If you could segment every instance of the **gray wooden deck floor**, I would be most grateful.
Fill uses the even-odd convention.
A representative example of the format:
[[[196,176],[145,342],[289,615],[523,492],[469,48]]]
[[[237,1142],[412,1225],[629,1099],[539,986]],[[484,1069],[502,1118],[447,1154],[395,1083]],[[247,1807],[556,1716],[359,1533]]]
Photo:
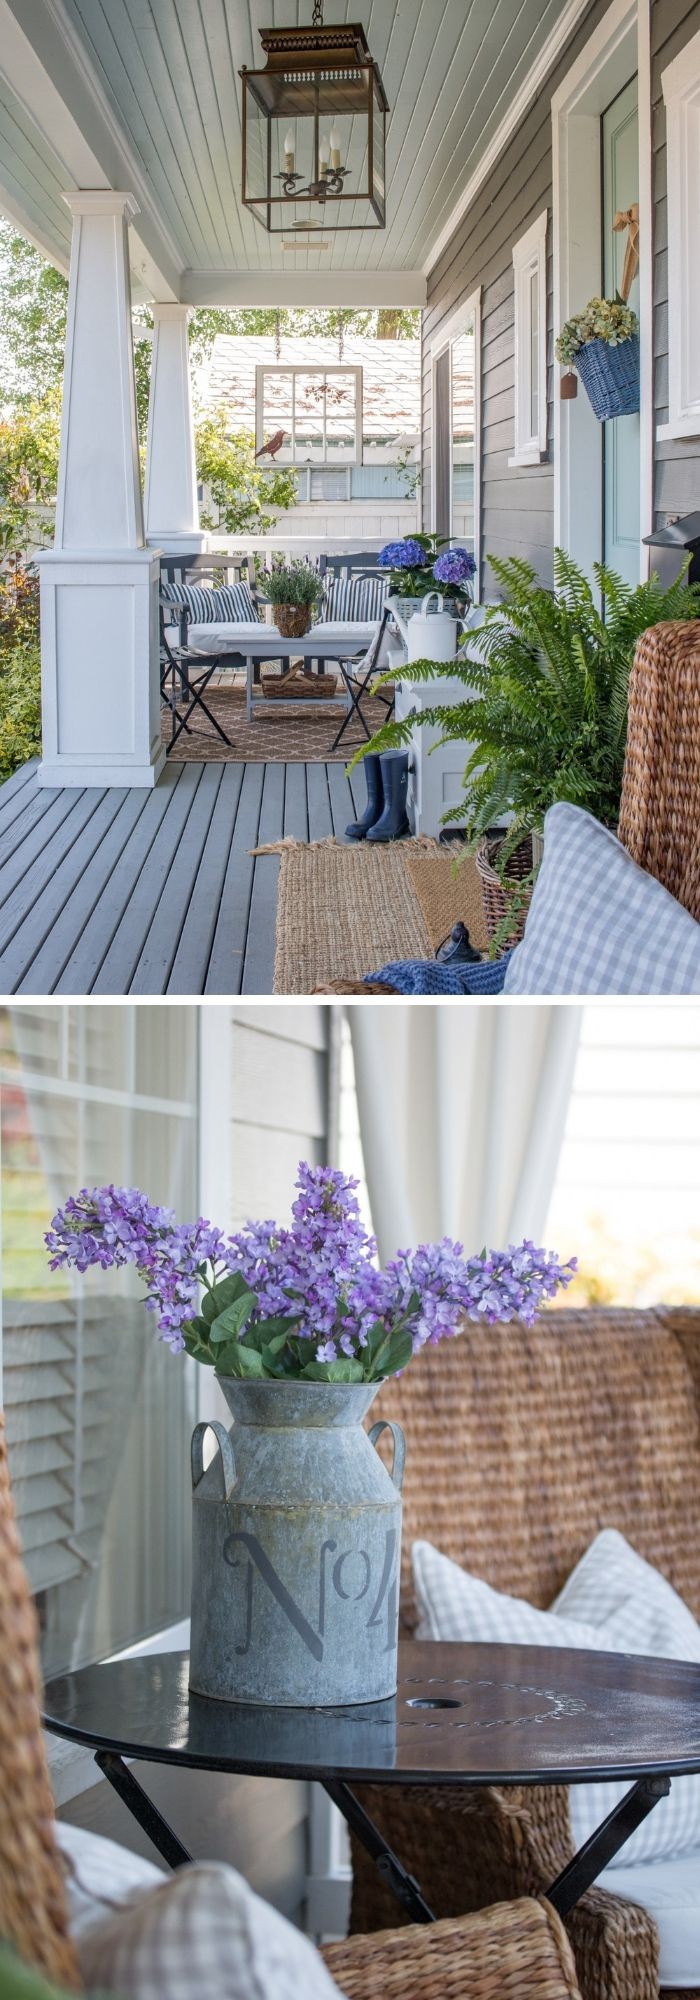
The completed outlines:
[[[29,763],[0,788],[0,994],[122,995],[271,993],[272,987],[279,858],[251,856],[249,849],[287,835],[313,840],[343,835],[346,822],[355,815],[364,786],[355,779],[356,803],[342,763],[168,764],[154,791],[125,789],[48,790],[36,785],[36,763]]]

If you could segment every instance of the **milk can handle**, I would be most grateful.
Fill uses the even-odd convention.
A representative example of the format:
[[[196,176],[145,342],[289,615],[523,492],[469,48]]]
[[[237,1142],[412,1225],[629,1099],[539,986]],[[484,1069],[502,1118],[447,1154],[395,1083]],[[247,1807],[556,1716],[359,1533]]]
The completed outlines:
[[[203,1458],[203,1440],[206,1429],[211,1429],[215,1435],[219,1450],[224,1501],[228,1502],[237,1479],[233,1449],[229,1434],[224,1425],[214,1420],[197,1423],[192,1436],[191,1452],[192,1487],[195,1491],[202,1478],[204,1469]]]
[[[405,1460],[405,1439],[403,1431],[400,1425],[390,1420],[383,1419],[374,1423],[368,1434],[370,1443],[375,1447],[381,1434],[385,1429],[389,1429],[392,1434],[394,1447],[393,1457],[390,1475],[397,1489],[402,1490]]]

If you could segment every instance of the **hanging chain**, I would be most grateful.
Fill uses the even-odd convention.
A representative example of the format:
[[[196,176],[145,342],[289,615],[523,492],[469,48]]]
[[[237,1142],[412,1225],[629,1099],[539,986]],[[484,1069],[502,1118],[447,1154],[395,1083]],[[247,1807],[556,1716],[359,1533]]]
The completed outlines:
[[[323,26],[323,0],[314,0],[312,16],[312,26]]]

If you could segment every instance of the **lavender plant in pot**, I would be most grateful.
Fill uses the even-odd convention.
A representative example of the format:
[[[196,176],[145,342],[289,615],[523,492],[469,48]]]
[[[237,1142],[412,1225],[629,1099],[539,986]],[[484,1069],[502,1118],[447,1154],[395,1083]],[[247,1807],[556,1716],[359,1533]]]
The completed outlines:
[[[401,1253],[382,1269],[360,1216],[355,1182],[334,1170],[300,1164],[290,1226],[254,1221],[229,1237],[203,1219],[183,1226],[136,1189],[83,1190],[58,1211],[46,1239],[52,1268],[135,1265],[146,1287],[145,1306],[156,1318],[160,1339],[214,1371],[234,1421],[230,1430],[217,1421],[198,1424],[192,1437],[193,1551],[191,1686],[197,1693],[231,1701],[310,1707],[346,1705],[388,1698],[396,1691],[403,1436],[394,1424],[391,1474],[374,1448],[386,1421],[365,1430],[362,1423],[384,1379],[409,1365],[424,1344],[456,1334],[465,1317],[492,1323],[518,1318],[529,1325],[543,1302],[569,1283],[575,1266],[527,1242],[502,1252],[469,1257],[450,1239]],[[202,1444],[208,1427],[216,1440],[216,1454],[205,1470]]]
[[[283,637],[301,638],[309,631],[314,614],[323,594],[323,587],[319,572],[313,565],[298,558],[286,562],[275,563],[265,577],[265,592],[273,607],[277,629]]]

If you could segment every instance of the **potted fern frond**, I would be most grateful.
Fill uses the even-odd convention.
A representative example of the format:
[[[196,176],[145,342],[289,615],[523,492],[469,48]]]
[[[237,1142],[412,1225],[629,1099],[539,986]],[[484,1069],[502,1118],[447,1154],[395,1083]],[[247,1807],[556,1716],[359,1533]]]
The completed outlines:
[[[663,620],[700,617],[700,586],[685,583],[685,573],[668,589],[655,576],[633,588],[602,564],[594,566],[600,604],[584,574],[565,550],[557,549],[554,558],[554,593],[542,586],[532,565],[518,558],[488,560],[503,600],[487,608],[482,628],[469,632],[449,675],[465,684],[464,702],[425,708],[385,725],[357,755],[409,746],[419,725],[440,730],[440,743],[458,740],[469,746],[462,799],[445,813],[442,823],[455,822],[464,828],[469,852],[498,827],[508,826],[497,853],[489,856],[506,888],[511,927],[500,934],[499,944],[516,933],[533,879],[533,865],[523,868],[523,842],[541,835],[545,813],[557,801],[576,803],[612,829],[618,822],[626,739],[628,683],[636,642],[644,631]],[[445,670],[431,661],[396,667],[379,681],[429,682]],[[517,852],[518,879],[508,871]]]

